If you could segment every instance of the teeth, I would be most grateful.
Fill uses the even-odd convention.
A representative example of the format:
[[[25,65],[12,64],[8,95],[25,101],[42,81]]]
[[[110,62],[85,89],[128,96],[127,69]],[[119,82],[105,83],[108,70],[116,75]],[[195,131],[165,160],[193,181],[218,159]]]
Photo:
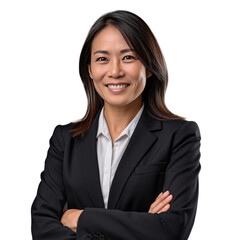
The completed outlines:
[[[124,85],[108,85],[109,88],[114,89],[119,89],[124,88],[128,86],[127,84],[122,84]]]

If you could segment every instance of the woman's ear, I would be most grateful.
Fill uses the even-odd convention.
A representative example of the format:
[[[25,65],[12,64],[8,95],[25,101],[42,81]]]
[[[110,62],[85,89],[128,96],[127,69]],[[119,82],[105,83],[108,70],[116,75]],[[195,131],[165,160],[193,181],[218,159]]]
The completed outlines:
[[[91,71],[91,67],[89,63],[88,65],[88,70],[90,78],[93,79],[92,72]]]

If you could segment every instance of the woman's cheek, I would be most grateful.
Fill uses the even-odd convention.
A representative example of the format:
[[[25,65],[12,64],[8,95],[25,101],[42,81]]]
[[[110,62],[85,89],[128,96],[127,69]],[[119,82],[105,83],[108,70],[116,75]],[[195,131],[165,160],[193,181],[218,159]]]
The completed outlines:
[[[92,73],[95,79],[97,80],[101,80],[104,76],[106,73],[106,66],[103,65],[105,64],[94,64],[92,69]]]
[[[94,85],[95,89],[102,99],[104,100],[104,94],[103,96],[102,91],[98,84],[99,84],[98,80],[93,80]]]

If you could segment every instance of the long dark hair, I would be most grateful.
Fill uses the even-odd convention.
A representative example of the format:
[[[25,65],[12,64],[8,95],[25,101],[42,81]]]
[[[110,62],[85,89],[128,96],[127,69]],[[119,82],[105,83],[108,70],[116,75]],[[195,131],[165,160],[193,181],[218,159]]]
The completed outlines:
[[[90,64],[92,43],[95,36],[107,26],[112,25],[118,29],[129,46],[134,49],[138,58],[146,68],[146,70],[152,73],[151,77],[148,78],[143,94],[143,100],[147,111],[149,115],[156,119],[163,120],[184,119],[172,113],[171,113],[165,105],[165,93],[168,81],[168,74],[166,64],[163,55],[156,39],[149,27],[140,17],[133,13],[126,11],[120,10],[108,13],[102,16],[94,23],[89,32],[86,39],[81,52],[79,64],[79,71],[86,93],[88,101],[88,107],[85,115],[81,120],[76,123],[76,127],[71,131],[74,138],[79,135],[83,136],[90,127],[97,113],[103,106],[104,102],[95,89],[93,82],[89,76],[88,67]]]

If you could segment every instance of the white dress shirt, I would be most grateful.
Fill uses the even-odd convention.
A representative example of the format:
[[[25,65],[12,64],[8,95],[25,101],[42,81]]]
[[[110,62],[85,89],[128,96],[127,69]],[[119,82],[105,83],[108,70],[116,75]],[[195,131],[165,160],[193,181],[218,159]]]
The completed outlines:
[[[109,132],[107,123],[104,116],[104,106],[102,109],[99,118],[97,136],[96,135],[97,141],[97,152],[99,171],[100,177],[100,181],[104,202],[105,208],[107,208],[110,188],[116,171],[119,163],[132,135],[144,109],[144,102],[141,108],[133,119],[121,133],[114,142],[112,147],[112,140]]]

